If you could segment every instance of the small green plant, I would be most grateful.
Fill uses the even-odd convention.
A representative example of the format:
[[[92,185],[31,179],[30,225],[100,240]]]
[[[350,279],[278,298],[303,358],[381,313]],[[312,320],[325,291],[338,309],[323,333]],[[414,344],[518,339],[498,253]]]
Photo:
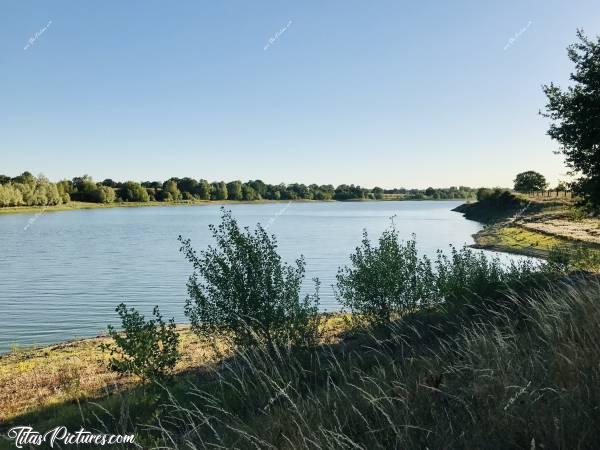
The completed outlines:
[[[305,271],[305,264],[303,256],[296,260],[295,266],[283,263],[277,251],[277,243],[274,236],[269,236],[259,223],[253,233],[248,228],[241,229],[231,213],[222,209],[222,220],[218,226],[210,226],[216,244],[198,253],[192,248],[190,240],[178,236],[182,245],[181,250],[193,265],[194,271],[188,282],[188,299],[185,311],[190,320],[192,328],[198,335],[209,338],[219,335],[229,339],[237,346],[267,348],[272,351],[281,346],[309,346],[318,342],[320,317],[318,308],[319,300],[318,294],[319,282],[315,278],[315,293],[301,298],[300,291]]]
[[[101,351],[111,354],[107,365],[111,370],[124,374],[134,374],[146,381],[157,381],[163,379],[175,366],[180,356],[178,351],[179,335],[176,330],[176,326],[172,318],[168,323],[163,320],[157,305],[152,312],[155,318],[147,321],[135,308],[128,309],[125,304],[121,302],[116,309],[121,319],[123,332],[119,332],[112,326],[108,325],[108,334],[113,340],[115,344],[100,344]]]

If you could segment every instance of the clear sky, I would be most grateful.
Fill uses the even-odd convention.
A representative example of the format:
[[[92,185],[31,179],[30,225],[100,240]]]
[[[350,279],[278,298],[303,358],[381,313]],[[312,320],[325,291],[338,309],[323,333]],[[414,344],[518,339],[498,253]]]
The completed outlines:
[[[274,1],[222,0],[200,1],[54,1],[0,0],[0,173],[14,176],[25,170],[57,180],[87,173],[98,179],[163,180],[171,176],[226,180],[262,179],[267,182],[353,183],[365,186],[400,187],[509,185],[517,172],[532,169],[542,172],[552,184],[565,175],[562,158],[552,153],[559,147],[545,135],[548,121],[536,113],[546,104],[540,85],[552,81],[565,85],[572,68],[564,48],[574,41],[577,26],[591,35],[600,34],[600,0],[480,1],[320,0]]]

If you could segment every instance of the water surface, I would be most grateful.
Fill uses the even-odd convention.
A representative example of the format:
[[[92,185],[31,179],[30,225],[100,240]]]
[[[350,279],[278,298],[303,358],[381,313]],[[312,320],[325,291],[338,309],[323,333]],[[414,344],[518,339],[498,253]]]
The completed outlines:
[[[185,285],[192,268],[179,251],[178,234],[191,238],[195,249],[202,249],[210,242],[209,223],[218,223],[220,212],[218,205],[97,209],[0,216],[0,352],[6,351],[14,344],[24,345],[53,343],[72,338],[97,335],[105,329],[107,323],[116,323],[115,306],[122,301],[149,314],[155,304],[160,305],[163,315],[184,323],[183,308],[187,294]],[[481,226],[450,210],[461,203],[456,201],[354,202],[241,204],[228,206],[241,224],[252,226],[258,222],[269,227],[269,231],[277,235],[282,256],[291,262],[302,253],[306,259],[307,278],[320,277],[322,308],[330,311],[338,309],[332,289],[338,267],[347,263],[349,254],[360,242],[363,228],[375,238],[387,227],[391,216],[404,239],[416,234],[420,250],[432,256],[438,248],[472,243],[472,236]]]

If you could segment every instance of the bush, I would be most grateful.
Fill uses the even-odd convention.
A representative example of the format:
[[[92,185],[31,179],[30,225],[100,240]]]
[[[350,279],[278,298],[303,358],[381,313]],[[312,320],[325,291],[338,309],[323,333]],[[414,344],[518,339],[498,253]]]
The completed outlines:
[[[188,239],[178,238],[182,244],[181,250],[194,267],[194,273],[190,276],[188,284],[189,298],[186,305],[186,313],[195,332],[202,336],[212,337],[217,333],[230,337],[234,344],[242,347],[257,346],[274,350],[277,346],[288,345],[302,346],[315,344],[319,338],[318,291],[319,283],[316,279],[316,292],[301,299],[300,290],[305,270],[304,258],[300,257],[293,266],[283,263],[277,252],[277,243],[274,236],[269,236],[259,223],[253,233],[247,228],[241,230],[231,213],[222,209],[222,222],[217,226],[209,227],[217,244],[197,254]]]
[[[127,181],[120,190],[120,197],[123,201],[134,202],[149,202],[149,197],[148,193],[145,188],[140,185],[139,183],[131,181]]]
[[[518,288],[530,282],[534,282],[537,275],[545,276],[549,275],[548,266],[537,264],[528,259],[517,262],[512,261],[508,264],[503,264],[498,257],[488,257],[484,253],[465,247],[457,249],[451,245],[450,257],[438,250],[434,276],[435,293],[438,302],[442,302],[448,307],[458,310],[468,303],[471,307],[477,307],[482,300],[493,300],[510,289]]]
[[[108,365],[110,369],[119,373],[135,374],[145,381],[153,381],[163,379],[175,366],[180,356],[177,350],[179,338],[173,318],[166,324],[159,311],[159,306],[155,307],[153,311],[155,318],[148,321],[133,308],[129,309],[122,303],[115,309],[122,321],[123,334],[117,332],[112,326],[108,326],[108,334],[114,341],[114,345],[104,344],[100,345],[101,350],[110,354]]]
[[[103,185],[97,187],[92,193],[92,197],[94,202],[101,203],[111,203],[115,201],[116,196],[115,191],[112,187],[104,186]]]
[[[550,249],[548,260],[560,270],[566,272],[582,270],[587,271],[600,272],[600,248],[588,247],[581,245],[575,245],[570,247],[564,246],[555,246]]]
[[[434,265],[427,256],[418,256],[414,237],[405,243],[401,241],[393,225],[379,237],[379,246],[373,246],[364,231],[362,243],[350,257],[351,265],[338,270],[336,296],[339,302],[352,313],[353,317],[361,321],[385,323],[424,307],[442,303],[447,307],[459,310],[466,302],[476,307],[481,300],[497,298],[499,294],[528,282],[533,282],[537,275],[547,276],[551,272],[550,266],[542,265],[526,260],[505,265],[496,257],[488,257],[484,254],[465,247],[458,249],[451,246],[450,257],[439,251]]]
[[[379,239],[379,246],[373,246],[369,240],[367,232],[364,230],[362,243],[350,257],[352,266],[338,269],[336,299],[358,319],[365,319],[369,321],[388,322],[393,318],[415,310],[418,306],[428,304],[432,299],[431,289],[433,278],[430,261],[426,258],[419,259],[414,238],[404,243],[399,240],[398,232],[393,225],[390,229],[386,230]]]

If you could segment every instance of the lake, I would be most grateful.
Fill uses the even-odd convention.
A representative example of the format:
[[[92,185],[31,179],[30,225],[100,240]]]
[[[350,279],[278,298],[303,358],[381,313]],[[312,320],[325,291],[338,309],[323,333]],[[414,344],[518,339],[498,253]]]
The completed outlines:
[[[199,205],[81,210],[35,214],[0,215],[0,352],[5,352],[14,344],[25,345],[54,343],[77,337],[94,336],[104,331],[108,323],[116,324],[117,318],[114,308],[122,301],[149,314],[154,305],[159,305],[165,318],[173,316],[177,322],[185,322],[183,309],[187,295],[186,282],[192,268],[179,251],[178,235],[189,237],[197,251],[212,241],[207,225],[219,222],[220,205]],[[338,267],[348,262],[348,256],[360,242],[363,228],[375,239],[388,226],[392,217],[403,238],[416,234],[420,251],[433,256],[438,248],[473,243],[471,236],[482,227],[451,211],[460,201],[326,202],[250,204],[235,204],[227,206],[242,225],[254,226],[259,221],[278,237],[280,253],[286,261],[292,261],[302,253],[306,258],[307,280],[317,276],[321,281],[321,303],[324,310],[339,310],[332,289]]]

